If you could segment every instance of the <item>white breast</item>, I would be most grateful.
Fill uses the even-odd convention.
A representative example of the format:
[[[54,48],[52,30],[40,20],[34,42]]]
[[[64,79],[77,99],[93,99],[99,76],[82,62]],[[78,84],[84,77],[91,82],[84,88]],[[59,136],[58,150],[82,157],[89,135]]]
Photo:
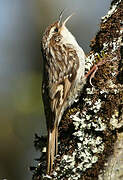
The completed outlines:
[[[79,62],[80,64],[79,68],[77,72],[77,75],[76,80],[79,81],[80,81],[81,77],[83,77],[85,74],[85,57],[86,57],[84,52],[83,50],[78,44],[75,38],[69,30],[64,26],[63,26],[61,30],[61,34],[63,37],[62,41],[63,41],[64,44],[71,44],[76,51],[79,58]]]

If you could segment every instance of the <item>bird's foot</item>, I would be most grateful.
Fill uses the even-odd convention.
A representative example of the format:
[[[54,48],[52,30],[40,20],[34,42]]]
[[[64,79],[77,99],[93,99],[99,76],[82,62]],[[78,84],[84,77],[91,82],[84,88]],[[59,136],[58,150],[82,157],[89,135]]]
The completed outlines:
[[[95,76],[95,74],[97,71],[99,66],[103,65],[104,64],[108,61],[112,61],[111,60],[106,58],[108,56],[103,53],[100,55],[98,54],[96,58],[96,63],[98,64],[93,65],[93,66],[88,72],[85,76],[85,78],[88,78],[90,75],[89,83],[90,81],[91,86],[93,86],[92,81],[92,80]]]

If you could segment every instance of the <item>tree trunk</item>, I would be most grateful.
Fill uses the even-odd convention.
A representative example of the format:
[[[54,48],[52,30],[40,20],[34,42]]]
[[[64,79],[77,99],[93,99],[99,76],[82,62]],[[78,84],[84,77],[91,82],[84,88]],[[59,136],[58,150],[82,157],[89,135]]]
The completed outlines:
[[[111,7],[106,16],[102,17],[99,31],[96,36],[91,42],[91,51],[86,60],[86,72],[95,64],[100,64],[92,81],[93,87],[88,80],[78,100],[65,112],[59,127],[59,147],[58,154],[55,160],[54,169],[50,177],[46,175],[46,162],[45,158],[46,154],[45,150],[46,142],[46,138],[41,136],[41,138],[36,135],[35,142],[35,147],[42,152],[37,167],[30,167],[33,172],[33,180],[47,179],[66,180],[76,180],[80,179],[85,180],[119,180],[123,179],[123,153],[122,149],[123,145],[123,105],[123,56],[122,31],[123,31],[122,25],[123,21],[123,2],[120,0],[112,0]]]

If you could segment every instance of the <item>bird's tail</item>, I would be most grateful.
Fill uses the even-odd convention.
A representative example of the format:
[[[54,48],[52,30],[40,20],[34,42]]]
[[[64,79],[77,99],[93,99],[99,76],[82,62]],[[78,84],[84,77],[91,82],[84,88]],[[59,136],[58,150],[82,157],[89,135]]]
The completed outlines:
[[[57,148],[58,150],[57,146],[58,148],[58,127],[55,126],[52,130],[50,129],[48,129],[48,136],[47,151],[47,174],[50,174],[51,170],[52,172],[53,166],[54,158],[57,153]]]

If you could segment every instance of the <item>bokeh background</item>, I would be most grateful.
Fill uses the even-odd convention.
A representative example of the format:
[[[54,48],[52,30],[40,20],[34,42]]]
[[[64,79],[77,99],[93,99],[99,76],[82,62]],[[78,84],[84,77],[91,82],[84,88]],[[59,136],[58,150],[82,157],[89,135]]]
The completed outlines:
[[[110,6],[110,0],[10,0],[0,0],[0,180],[4,179],[11,180],[31,180],[31,173],[28,169],[29,166],[36,163],[32,160],[39,157],[39,153],[34,150],[33,143],[34,133],[36,132],[40,134],[46,134],[46,128],[41,95],[42,65],[42,59],[40,49],[40,44],[41,36],[46,27],[58,18],[60,11],[65,8],[67,9],[64,14],[64,18],[74,12],[76,13],[67,24],[68,29],[72,32],[86,53],[88,53],[90,49],[89,47],[90,41],[95,35],[99,27],[100,18],[106,14]]]

